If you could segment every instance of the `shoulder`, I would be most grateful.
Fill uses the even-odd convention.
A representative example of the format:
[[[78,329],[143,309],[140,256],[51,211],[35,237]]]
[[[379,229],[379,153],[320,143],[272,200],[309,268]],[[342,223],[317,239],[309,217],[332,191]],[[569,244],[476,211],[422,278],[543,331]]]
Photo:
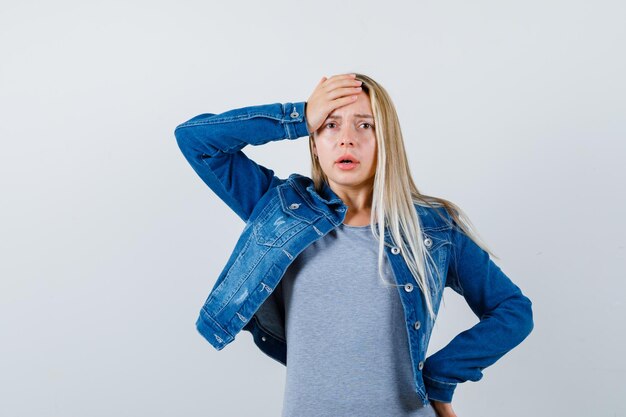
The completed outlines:
[[[275,186],[269,189],[259,200],[252,215],[249,220],[254,221],[272,211],[281,210],[286,214],[288,214],[287,218],[302,219],[302,213],[308,213],[309,215],[304,217],[309,221],[313,218],[319,217],[319,214],[311,213],[311,210],[305,210],[304,207],[315,208],[315,201],[308,192],[314,189],[313,180],[300,174],[291,174],[288,178],[277,181]]]
[[[443,205],[438,206],[432,205],[428,205],[424,203],[418,203],[414,202],[414,206],[420,220],[421,225],[424,230],[431,230],[435,231],[440,230],[448,230],[453,228],[454,224],[453,218]]]
[[[304,175],[296,173],[292,173],[287,179],[286,182],[290,182],[292,186],[298,186],[306,188],[310,185],[313,185],[313,180],[310,178]]]

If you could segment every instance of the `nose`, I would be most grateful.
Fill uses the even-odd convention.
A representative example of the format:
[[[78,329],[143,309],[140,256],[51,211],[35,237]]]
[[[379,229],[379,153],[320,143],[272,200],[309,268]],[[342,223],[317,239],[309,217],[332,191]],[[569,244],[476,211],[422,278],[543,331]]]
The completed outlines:
[[[351,132],[347,129],[342,132],[342,133],[339,138],[339,146],[344,147],[342,146],[351,147],[355,146],[355,141],[352,132]]]

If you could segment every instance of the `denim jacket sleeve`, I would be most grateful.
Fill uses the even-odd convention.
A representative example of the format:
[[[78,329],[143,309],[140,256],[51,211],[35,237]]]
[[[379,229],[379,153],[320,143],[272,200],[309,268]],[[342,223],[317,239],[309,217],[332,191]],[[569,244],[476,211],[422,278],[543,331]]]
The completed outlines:
[[[268,104],[235,109],[219,114],[208,113],[199,115],[177,126],[174,133],[179,147],[185,158],[200,177],[241,219],[247,221],[260,198],[270,189],[280,184],[281,180],[269,169],[258,164],[247,157],[241,149],[247,145],[259,145],[272,141],[284,139],[296,139],[309,134],[305,118],[305,102]]]
[[[423,372],[424,382],[429,398],[437,401],[450,402],[457,384],[468,380],[477,381],[482,378],[482,370],[494,363],[506,353],[522,342],[533,329],[532,303],[490,258],[489,254],[468,237],[455,223],[452,232],[452,256],[445,284],[464,297],[469,306],[479,319],[478,323],[457,335],[444,347],[426,359]]]

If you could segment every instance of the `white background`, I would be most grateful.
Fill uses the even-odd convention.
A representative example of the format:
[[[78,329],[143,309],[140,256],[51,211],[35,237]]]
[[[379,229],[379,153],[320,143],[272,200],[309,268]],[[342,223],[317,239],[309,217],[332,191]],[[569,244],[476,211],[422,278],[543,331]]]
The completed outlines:
[[[446,198],[462,206],[499,259],[495,260],[533,302],[535,329],[523,343],[485,370],[482,381],[459,384],[452,402],[459,416],[626,416],[624,379],[625,253],[626,59],[626,7],[622,1],[363,1],[133,2],[2,2],[0,9],[0,279],[0,416],[279,416],[286,369],[256,348],[249,333],[243,332],[222,351],[216,351],[195,331],[196,316],[245,225],[197,177],[178,149],[173,133],[176,125],[202,112],[216,113],[248,105],[306,100],[321,76],[354,71],[370,75],[388,89],[398,109],[415,180],[421,192]],[[285,177],[294,171],[309,175],[308,149],[305,140],[278,142],[246,149],[250,156]],[[461,297],[448,289],[428,353],[432,353],[477,321]]]

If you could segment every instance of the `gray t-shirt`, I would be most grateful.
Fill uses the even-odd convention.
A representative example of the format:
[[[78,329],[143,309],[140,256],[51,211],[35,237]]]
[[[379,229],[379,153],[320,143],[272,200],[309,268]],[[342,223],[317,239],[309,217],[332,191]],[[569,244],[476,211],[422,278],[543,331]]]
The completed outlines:
[[[287,343],[287,358],[286,379],[282,417],[409,416],[436,417],[436,413],[430,404],[424,408],[415,391],[403,310],[397,287],[384,284],[377,273],[378,243],[372,234],[369,226],[350,226],[343,224],[312,244],[296,258],[287,270],[281,282],[285,306],[285,324]],[[396,284],[385,255],[385,281]]]

